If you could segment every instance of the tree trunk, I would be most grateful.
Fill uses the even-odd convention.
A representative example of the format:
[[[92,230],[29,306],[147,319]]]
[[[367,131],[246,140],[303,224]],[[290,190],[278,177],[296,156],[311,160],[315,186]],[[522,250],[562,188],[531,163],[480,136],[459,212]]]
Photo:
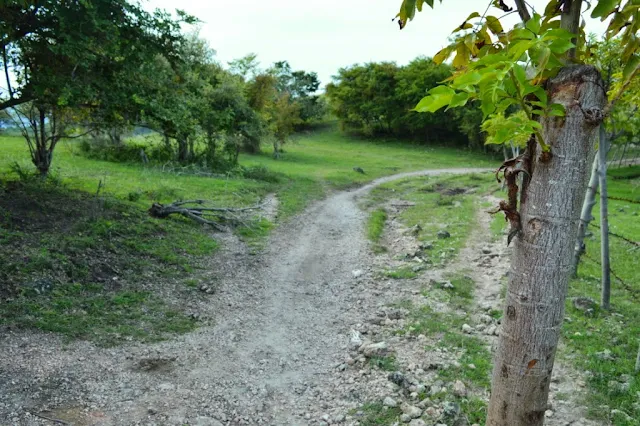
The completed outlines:
[[[607,174],[607,165],[606,160],[608,149],[608,142],[606,133],[603,125],[601,124],[599,134],[600,139],[599,154],[599,160],[600,164],[599,169],[600,195],[600,217],[601,239],[601,266],[602,270],[601,285],[601,305],[603,309],[610,309],[610,269],[609,246],[608,207]]]
[[[177,140],[178,148],[178,161],[181,162],[186,162],[188,158],[189,152],[189,150],[187,138],[181,135],[178,135],[176,139]]]
[[[551,147],[551,159],[531,153],[531,178],[523,195],[520,213],[522,229],[515,243],[505,303],[505,310],[498,348],[494,360],[493,378],[487,425],[494,426],[527,426],[543,424],[557,344],[562,326],[573,249],[577,232],[579,215],[588,178],[589,168],[595,153],[594,144],[605,99],[599,72],[592,66],[574,66],[563,69],[548,85],[550,102],[563,104],[567,114],[564,118],[548,117],[542,119],[544,141]]]
[[[590,178],[582,208],[574,252],[574,256],[572,266],[572,276],[577,276],[580,259],[585,250],[585,245],[584,240],[589,223],[593,220],[592,211],[596,203],[596,191],[597,193],[599,179],[598,166],[599,161],[597,155],[593,161]]]

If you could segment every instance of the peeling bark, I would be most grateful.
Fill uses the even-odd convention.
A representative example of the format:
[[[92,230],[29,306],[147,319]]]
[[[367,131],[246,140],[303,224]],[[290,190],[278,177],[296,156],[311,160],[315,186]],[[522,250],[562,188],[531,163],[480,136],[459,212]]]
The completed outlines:
[[[527,426],[543,424],[556,350],[564,315],[564,307],[571,268],[572,251],[576,240],[578,222],[590,169],[595,153],[595,139],[598,133],[597,112],[604,108],[605,97],[599,72],[591,66],[566,67],[549,83],[548,92],[552,102],[564,104],[566,111],[566,117],[547,117],[542,120],[544,141],[551,146],[552,156],[545,160],[536,155],[530,157],[533,173],[521,198],[521,216],[522,229],[515,241],[506,299],[503,327],[494,361],[492,390],[487,422],[491,426]]]

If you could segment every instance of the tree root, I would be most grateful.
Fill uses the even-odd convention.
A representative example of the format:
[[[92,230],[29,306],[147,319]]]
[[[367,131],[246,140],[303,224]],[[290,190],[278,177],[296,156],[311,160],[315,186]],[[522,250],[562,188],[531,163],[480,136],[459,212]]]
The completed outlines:
[[[193,220],[199,223],[211,226],[218,231],[222,232],[226,230],[224,225],[228,224],[236,226],[241,225],[248,226],[242,219],[240,213],[243,213],[255,210],[259,210],[263,208],[265,204],[260,204],[252,206],[239,208],[223,207],[205,207],[206,200],[190,200],[188,201],[178,201],[165,205],[158,203],[154,203],[148,211],[151,216],[157,218],[166,218],[173,214],[177,214]],[[197,206],[186,206],[195,204]]]

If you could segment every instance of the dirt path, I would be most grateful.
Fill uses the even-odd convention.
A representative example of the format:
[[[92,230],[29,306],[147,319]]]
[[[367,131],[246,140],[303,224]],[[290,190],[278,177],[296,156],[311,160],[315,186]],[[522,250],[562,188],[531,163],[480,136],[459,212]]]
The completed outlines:
[[[203,318],[214,318],[216,323],[170,341],[152,345],[133,344],[104,350],[86,342],[63,343],[57,336],[23,332],[0,336],[0,424],[25,425],[56,424],[43,418],[58,419],[74,425],[133,425],[308,424],[317,409],[329,408],[333,383],[328,373],[342,360],[348,343],[350,325],[361,319],[359,310],[351,308],[363,298],[375,296],[359,293],[353,282],[352,271],[366,267],[369,255],[363,229],[364,215],[357,206],[356,200],[377,184],[410,176],[474,172],[470,169],[445,169],[402,174],[380,179],[357,190],[338,193],[316,204],[286,226],[280,227],[273,235],[264,254],[251,257],[231,236],[211,266],[209,280],[220,290],[199,306]]]

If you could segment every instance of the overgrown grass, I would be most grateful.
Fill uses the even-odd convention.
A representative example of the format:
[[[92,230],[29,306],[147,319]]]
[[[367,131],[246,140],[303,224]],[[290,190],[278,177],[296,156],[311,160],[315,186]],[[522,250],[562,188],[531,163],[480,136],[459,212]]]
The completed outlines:
[[[611,268],[625,283],[611,276],[611,311],[595,310],[593,316],[587,316],[574,308],[569,300],[563,332],[566,348],[565,355],[569,356],[578,369],[586,372],[589,395],[588,404],[592,418],[613,423],[617,426],[640,425],[640,407],[637,396],[640,391],[640,376],[634,372],[635,359],[640,343],[640,272],[636,264],[640,256],[640,248],[614,236],[610,236]],[[589,227],[593,235],[586,239],[587,253],[588,258],[583,258],[579,268],[578,277],[570,283],[570,296],[588,296],[599,302],[601,268],[598,264],[600,257],[600,229]],[[609,200],[609,216],[610,230],[633,241],[640,241],[640,205],[623,201]],[[609,180],[609,192],[610,196],[640,201],[640,178]],[[600,224],[598,204],[594,209],[595,223]],[[618,410],[614,416],[612,410]]]

